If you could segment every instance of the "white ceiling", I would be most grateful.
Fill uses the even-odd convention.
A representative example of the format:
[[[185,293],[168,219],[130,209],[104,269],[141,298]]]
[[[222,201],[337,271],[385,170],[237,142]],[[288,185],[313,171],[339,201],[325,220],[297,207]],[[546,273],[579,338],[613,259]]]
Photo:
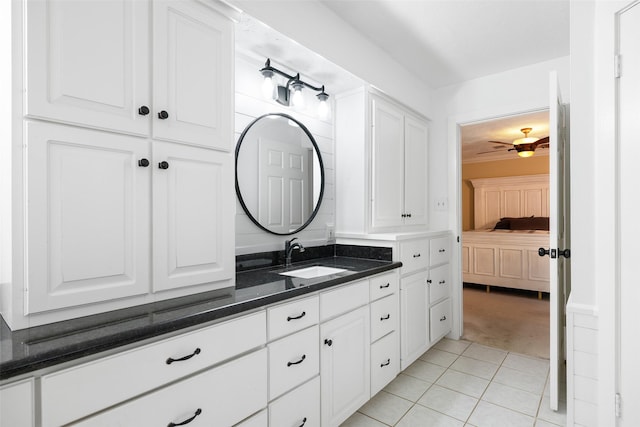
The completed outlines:
[[[521,129],[527,127],[532,128],[529,137],[542,138],[549,136],[549,111],[541,111],[532,113],[512,116],[480,123],[475,123],[461,127],[461,155],[463,163],[468,163],[512,159],[520,159],[515,151],[507,151],[511,146],[489,142],[496,141],[511,143],[516,139],[524,137]],[[548,155],[549,149],[545,148],[537,148],[534,156]]]
[[[476,78],[568,55],[569,51],[569,0],[319,0],[340,17],[434,89]]]

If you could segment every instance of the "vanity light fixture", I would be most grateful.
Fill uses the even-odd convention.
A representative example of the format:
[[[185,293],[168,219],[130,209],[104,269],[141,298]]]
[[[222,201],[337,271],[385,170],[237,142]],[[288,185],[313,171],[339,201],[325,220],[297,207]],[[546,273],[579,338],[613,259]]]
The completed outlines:
[[[293,106],[297,108],[304,108],[304,97],[302,91],[304,87],[320,93],[316,95],[319,101],[318,108],[318,116],[322,119],[327,119],[330,115],[330,106],[328,100],[329,96],[325,91],[324,84],[320,87],[316,87],[300,79],[300,74],[292,75],[286,73],[270,65],[270,58],[265,61],[265,66],[260,71],[264,78],[262,89],[263,96],[267,99],[273,99],[279,103],[286,106]],[[273,80],[275,73],[287,79],[286,85],[276,85]]]

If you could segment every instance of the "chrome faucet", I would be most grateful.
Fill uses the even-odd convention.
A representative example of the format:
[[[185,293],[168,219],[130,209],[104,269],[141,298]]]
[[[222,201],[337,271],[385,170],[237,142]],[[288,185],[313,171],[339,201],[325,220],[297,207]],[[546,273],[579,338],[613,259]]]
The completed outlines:
[[[293,239],[285,241],[285,267],[287,267],[291,266],[291,254],[293,250],[297,248],[299,252],[303,252],[306,250],[305,249],[302,244],[298,243],[299,242],[294,243],[292,242],[298,238],[293,238]]]

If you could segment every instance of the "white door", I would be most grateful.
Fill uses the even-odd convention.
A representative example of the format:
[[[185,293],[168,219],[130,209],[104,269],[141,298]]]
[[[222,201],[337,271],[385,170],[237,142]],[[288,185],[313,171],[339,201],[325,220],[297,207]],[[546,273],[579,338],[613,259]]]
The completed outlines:
[[[206,149],[162,142],[154,142],[152,167],[153,177],[153,290],[157,291],[213,282],[221,282],[206,289],[233,285],[235,257],[234,219],[235,205],[229,202],[233,197],[233,154]]]
[[[154,2],[153,61],[154,108],[153,113],[153,137],[231,151],[234,146],[231,109],[234,88],[233,77],[233,25],[231,21],[197,1],[174,1],[160,0]]]
[[[366,402],[370,399],[370,342],[369,307],[365,306],[320,325],[321,363],[320,367],[321,377],[321,418],[323,427],[333,427],[338,426]]]
[[[302,227],[311,214],[311,199],[313,183],[309,182],[313,174],[309,169],[311,153],[310,149],[288,143],[284,143],[264,138],[259,138],[258,143],[259,148],[258,167],[258,221],[271,231],[286,234],[296,230]]]
[[[138,134],[149,134],[149,115],[141,115],[138,111],[143,105],[150,108],[149,39],[149,2],[118,0],[108,1],[59,0],[26,1],[27,60],[26,89],[26,112],[29,116],[106,129],[110,129]]]
[[[32,313],[104,301],[146,293],[149,285],[150,167],[139,167],[138,161],[149,156],[149,142],[140,138],[34,121],[27,124],[28,216],[28,312]]]
[[[550,271],[550,406],[552,410],[558,410],[559,390],[560,383],[566,383],[564,342],[565,344],[565,315],[566,297],[569,293],[570,273],[568,254],[563,255],[565,250],[569,248],[568,207],[567,201],[569,196],[568,176],[565,172],[568,161],[568,142],[566,138],[566,130],[568,126],[566,113],[561,98],[558,85],[557,74],[553,71],[550,76],[549,143],[549,184],[550,192],[549,196],[550,218],[550,261],[549,265]]]
[[[372,181],[373,185],[372,192],[372,227],[377,228],[398,226],[403,224],[404,205],[403,201],[404,155],[404,119],[402,113],[391,105],[379,99],[374,97],[372,101],[373,127],[373,160]]]
[[[429,348],[429,312],[427,278],[428,272],[422,272],[402,279],[400,295],[401,299],[401,369],[405,369]]]
[[[637,366],[640,355],[640,341],[638,337],[638,326],[640,322],[640,312],[637,305],[640,300],[640,289],[638,277],[638,242],[640,238],[640,222],[637,217],[640,207],[640,193],[635,183],[638,169],[637,161],[640,156],[640,96],[640,52],[637,47],[640,36],[640,3],[636,2],[633,6],[619,14],[619,53],[621,57],[621,74],[618,87],[619,151],[619,165],[618,169],[619,197],[618,213],[620,222],[618,227],[620,274],[619,280],[620,292],[620,302],[619,325],[620,342],[618,350],[619,360],[619,381],[618,390],[622,399],[620,426],[629,427],[640,425],[640,371]]]
[[[405,152],[404,157],[404,202],[405,224],[412,225],[423,225],[427,224],[427,183],[428,179],[427,158],[427,127],[421,122],[410,117],[406,116],[404,125],[405,143],[404,148]]]

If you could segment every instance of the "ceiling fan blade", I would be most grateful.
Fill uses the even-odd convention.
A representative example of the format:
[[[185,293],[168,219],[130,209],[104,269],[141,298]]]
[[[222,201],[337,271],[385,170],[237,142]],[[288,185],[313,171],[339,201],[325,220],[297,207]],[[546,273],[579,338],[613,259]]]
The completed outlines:
[[[475,154],[477,155],[491,153],[495,153],[499,151],[497,150],[491,150],[493,151],[489,151],[479,152]]]
[[[514,145],[511,143],[499,141],[489,140],[491,141],[487,141],[491,143],[496,143],[506,145]]]
[[[539,145],[546,144],[548,144],[549,143],[549,136],[542,138],[535,142]]]

